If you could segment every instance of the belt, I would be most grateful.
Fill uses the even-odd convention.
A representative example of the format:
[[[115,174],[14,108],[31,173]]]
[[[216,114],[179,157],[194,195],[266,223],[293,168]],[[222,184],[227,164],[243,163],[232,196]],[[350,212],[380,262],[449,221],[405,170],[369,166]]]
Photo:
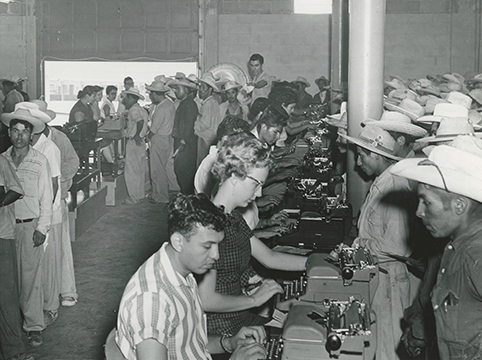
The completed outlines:
[[[16,222],[17,224],[22,223],[28,223],[33,221],[35,219],[31,218],[29,219],[16,219]]]

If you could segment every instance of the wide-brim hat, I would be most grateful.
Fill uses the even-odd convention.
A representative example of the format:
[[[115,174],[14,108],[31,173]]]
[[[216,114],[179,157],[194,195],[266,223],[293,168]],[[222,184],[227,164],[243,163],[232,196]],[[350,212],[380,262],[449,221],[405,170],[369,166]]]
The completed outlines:
[[[329,125],[334,127],[341,128],[346,130],[348,127],[347,113],[346,111],[341,114],[327,115],[327,117],[323,119],[324,122]]]
[[[419,138],[423,137],[427,135],[427,131],[421,127],[411,123],[411,119],[407,116],[401,113],[392,111],[385,111],[381,116],[380,120],[371,119],[367,119],[361,122],[362,125],[374,125],[379,127],[387,131],[393,131],[398,132],[412,136],[414,138]]]
[[[417,122],[429,123],[438,122],[445,118],[468,118],[468,109],[463,106],[447,102],[445,103],[440,103],[435,105],[434,108],[433,115],[428,115],[420,117]]]
[[[9,75],[2,78],[0,78],[0,83],[4,82],[5,81],[15,84],[17,84],[21,82],[26,80],[28,78],[22,78],[17,75],[11,76]]]
[[[132,95],[137,97],[141,100],[145,100],[145,97],[141,94],[140,93],[138,89],[134,88],[131,87],[129,90],[124,90],[121,92],[121,96],[122,94],[125,98],[125,95]]]
[[[430,143],[443,142],[450,141],[461,135],[472,135],[478,137],[482,137],[482,133],[475,133],[473,125],[470,122],[468,118],[444,118],[440,123],[435,135],[430,136],[422,138],[416,140],[416,142],[426,143]]]
[[[478,83],[482,82],[482,74],[478,74],[476,75],[471,79],[467,81],[471,82]]]
[[[421,87],[415,90],[421,95],[429,94],[431,95],[440,96],[441,94],[441,92],[439,88],[432,85],[425,87]]]
[[[394,77],[390,80],[386,81],[384,81],[384,86],[393,88],[397,90],[398,89],[405,89],[407,88],[404,82],[398,78]]]
[[[449,103],[444,99],[442,99],[438,97],[432,96],[430,96],[427,100],[424,107],[425,109],[425,113],[428,114],[433,114],[435,110],[435,106],[438,104],[443,103]],[[419,119],[418,119],[419,121],[421,120]]]
[[[472,98],[460,92],[456,91],[451,91],[448,95],[446,99],[448,102],[466,107],[468,109],[470,109],[472,104]]]
[[[26,121],[33,125],[33,133],[36,134],[42,132],[45,128],[45,124],[51,121],[50,117],[44,112],[40,110],[38,105],[30,102],[20,102],[15,105],[15,111],[11,113],[4,113],[0,116],[2,123],[9,127],[10,127],[10,123],[13,119],[17,119]]]
[[[306,87],[310,87],[311,85],[305,77],[299,76],[293,81],[291,82],[294,83],[302,83],[306,85]]]
[[[56,118],[56,113],[48,108],[48,104],[43,100],[39,100],[35,99],[36,100],[31,100],[31,103],[36,104],[39,108],[42,111],[48,115],[50,119],[47,123]]]
[[[446,190],[449,192],[465,196],[478,202],[482,202],[482,191],[478,191],[482,186],[482,140],[477,138],[469,137],[464,137],[462,146],[464,150],[454,147],[459,145],[454,141],[451,145],[444,145],[436,146],[430,153],[427,159],[405,159],[394,165],[390,170],[391,174]]]
[[[145,85],[146,90],[151,91],[163,93],[170,91],[170,89],[166,84],[165,82],[159,81],[153,81],[150,85],[146,84]]]
[[[387,131],[380,128],[372,125],[367,125],[361,132],[358,137],[353,137],[343,134],[339,134],[339,136],[356,145],[378,154],[387,158],[398,161],[402,159],[393,154],[396,142],[393,138]]]
[[[154,79],[154,81],[158,82],[162,82],[167,85],[168,85],[168,83],[172,81],[172,79],[167,77],[164,75],[157,75]]]
[[[415,121],[419,118],[425,114],[425,110],[421,105],[414,101],[409,99],[403,99],[398,106],[387,102],[385,105],[386,108],[391,111],[396,111],[408,116],[411,120]]]
[[[170,82],[169,82],[168,86],[170,87],[183,86],[192,89],[197,89],[197,84],[193,82],[185,77],[183,78],[176,78]]]
[[[227,81],[224,85],[222,92],[227,92],[229,90],[234,89],[238,90],[243,87],[241,85],[235,81]]]
[[[209,72],[205,72],[199,80],[199,82],[202,82],[213,88],[214,91],[218,92],[220,91],[217,85],[213,75]]]
[[[314,80],[315,84],[318,86],[320,86],[320,82],[322,84],[322,88],[326,89],[330,87],[330,81],[324,76],[322,76]]]
[[[469,92],[469,96],[474,100],[480,105],[482,105],[482,89],[475,88],[477,89],[474,89]]]

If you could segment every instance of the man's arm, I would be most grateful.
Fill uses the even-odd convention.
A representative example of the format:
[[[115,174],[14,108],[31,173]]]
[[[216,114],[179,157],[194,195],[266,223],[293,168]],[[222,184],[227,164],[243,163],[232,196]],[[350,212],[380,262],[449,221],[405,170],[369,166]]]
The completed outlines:
[[[266,338],[266,332],[262,326],[252,326],[250,327],[242,327],[237,334],[229,336],[211,335],[208,336],[208,340],[207,349],[210,354],[219,354],[227,352],[233,353],[237,348],[253,344],[262,344]],[[240,357],[237,359],[247,359],[249,358]],[[233,359],[236,357],[230,357]]]
[[[10,190],[5,193],[4,188],[3,186],[0,186],[0,207],[7,206],[13,203],[22,197],[22,194],[12,190]]]
[[[44,238],[51,225],[52,209],[53,199],[51,178],[50,173],[47,162],[46,161],[40,173],[39,172],[38,185],[39,206],[40,212],[36,232],[43,234]]]
[[[152,339],[147,339],[143,341],[139,344],[136,347],[137,360],[168,360],[168,355],[167,348],[156,340],[151,338]]]

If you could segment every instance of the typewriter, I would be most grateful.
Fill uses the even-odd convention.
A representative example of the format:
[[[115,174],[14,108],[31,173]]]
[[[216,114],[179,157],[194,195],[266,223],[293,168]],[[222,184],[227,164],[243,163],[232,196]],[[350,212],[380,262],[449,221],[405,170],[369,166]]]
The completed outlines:
[[[372,256],[368,249],[360,246],[350,247],[340,244],[328,255],[316,252],[308,257],[306,273],[298,279],[283,282],[284,293],[277,296],[276,301],[276,308],[281,311],[288,311],[294,304],[302,302],[318,304],[322,303],[328,299],[335,299],[346,300],[352,297],[358,300],[371,304],[375,292],[378,285],[378,268],[377,259]]]
[[[344,359],[361,359],[370,360],[374,358],[376,346],[376,326],[371,324],[371,318],[373,314],[364,302],[351,297],[346,300],[328,299],[319,304],[298,303],[290,309],[280,338],[271,338],[267,345],[267,359],[295,360]]]

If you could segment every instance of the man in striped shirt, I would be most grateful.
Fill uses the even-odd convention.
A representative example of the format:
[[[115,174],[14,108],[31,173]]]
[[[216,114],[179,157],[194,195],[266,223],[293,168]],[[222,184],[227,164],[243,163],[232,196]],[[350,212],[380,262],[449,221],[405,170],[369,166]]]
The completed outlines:
[[[264,330],[259,327],[243,328],[234,336],[226,334],[222,336],[208,338],[206,328],[206,316],[202,309],[197,284],[193,274],[205,274],[219,257],[218,245],[224,236],[225,217],[223,210],[212,204],[204,193],[190,196],[179,195],[175,201],[170,204],[168,223],[170,238],[157,252],[142,265],[130,280],[124,292],[120,305],[116,332],[112,331],[107,340],[106,349],[106,360],[125,359],[131,360],[164,359],[211,359],[210,353],[234,352],[230,359],[260,359],[266,356],[264,349],[260,344],[265,338]]]

